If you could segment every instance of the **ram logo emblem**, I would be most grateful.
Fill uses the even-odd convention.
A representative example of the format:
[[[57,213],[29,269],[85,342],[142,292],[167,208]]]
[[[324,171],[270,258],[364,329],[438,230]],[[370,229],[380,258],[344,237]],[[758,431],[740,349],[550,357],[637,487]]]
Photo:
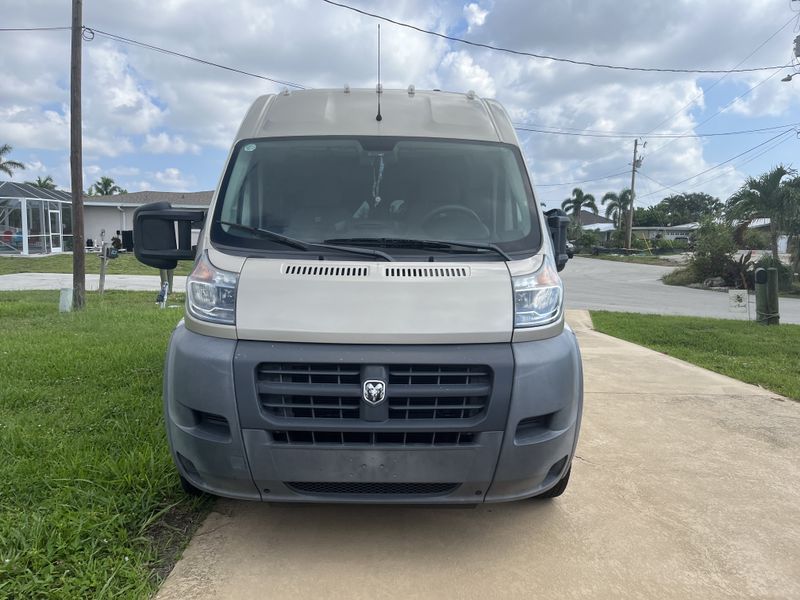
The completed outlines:
[[[385,399],[386,389],[386,385],[384,381],[378,380],[366,380],[363,385],[363,399],[371,405],[376,405],[380,403]]]

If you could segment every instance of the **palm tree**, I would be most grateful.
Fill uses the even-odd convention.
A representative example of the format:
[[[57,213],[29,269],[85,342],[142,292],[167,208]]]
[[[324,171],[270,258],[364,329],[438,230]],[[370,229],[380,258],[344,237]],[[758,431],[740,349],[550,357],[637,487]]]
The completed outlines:
[[[626,216],[631,202],[631,189],[625,188],[618,194],[614,192],[608,192],[601,198],[601,204],[606,205],[605,216],[613,220],[616,228],[620,229],[623,224],[623,217]]]
[[[0,145],[0,172],[6,173],[9,177],[13,177],[14,170],[24,170],[25,168],[24,164],[16,161],[8,160],[4,160],[4,156],[10,152],[13,148],[7,144]]]
[[[783,180],[785,176],[794,176],[796,172],[781,165],[778,166],[756,178],[748,177],[742,187],[729,198],[726,204],[725,213],[729,220],[751,220],[757,218],[768,218],[770,222],[770,236],[772,253],[775,261],[779,261],[778,246],[778,237],[788,224],[787,219],[795,213],[798,200],[796,195]]]
[[[580,218],[581,212],[585,209],[589,209],[595,214],[599,213],[594,196],[590,194],[586,194],[579,188],[574,188],[571,197],[566,199],[562,203],[562,210],[571,215],[574,222],[579,230],[581,229]]]
[[[104,196],[118,194],[124,194],[128,191],[115,184],[114,179],[103,176],[89,188],[88,195],[102,195]]]
[[[55,190],[56,186],[53,180],[52,176],[48,175],[45,178],[37,177],[36,181],[28,181],[25,183],[41,188],[49,190]]]

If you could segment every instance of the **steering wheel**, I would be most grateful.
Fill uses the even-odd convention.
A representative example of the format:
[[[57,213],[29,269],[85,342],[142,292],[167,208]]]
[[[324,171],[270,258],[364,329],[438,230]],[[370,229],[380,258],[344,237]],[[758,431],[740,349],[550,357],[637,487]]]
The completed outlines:
[[[476,212],[466,207],[459,205],[443,205],[432,210],[421,219],[421,228],[427,230],[432,221],[438,217],[441,218],[446,212],[455,212],[468,217],[474,224],[479,231],[482,237],[489,237],[490,232]]]

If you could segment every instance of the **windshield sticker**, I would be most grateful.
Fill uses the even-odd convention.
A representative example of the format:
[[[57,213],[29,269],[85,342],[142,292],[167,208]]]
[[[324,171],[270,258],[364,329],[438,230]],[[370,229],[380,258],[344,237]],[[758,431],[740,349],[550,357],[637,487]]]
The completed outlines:
[[[256,149],[256,144],[250,143],[252,144],[248,144],[242,149],[246,152],[251,152]]]

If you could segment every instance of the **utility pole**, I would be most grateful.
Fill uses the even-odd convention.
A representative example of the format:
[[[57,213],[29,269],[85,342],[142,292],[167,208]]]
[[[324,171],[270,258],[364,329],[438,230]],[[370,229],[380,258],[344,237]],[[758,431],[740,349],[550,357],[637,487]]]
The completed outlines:
[[[630,203],[627,214],[626,235],[626,249],[630,250],[632,243],[632,232],[635,194],[635,177],[637,170],[641,165],[643,158],[638,158],[638,137],[634,143],[633,160],[632,164],[631,183],[630,189],[631,193]]]
[[[81,77],[82,27],[82,0],[72,0],[71,57],[70,80],[70,149],[73,245],[73,309],[80,310],[85,306],[85,246],[82,168],[82,127],[81,104]]]

